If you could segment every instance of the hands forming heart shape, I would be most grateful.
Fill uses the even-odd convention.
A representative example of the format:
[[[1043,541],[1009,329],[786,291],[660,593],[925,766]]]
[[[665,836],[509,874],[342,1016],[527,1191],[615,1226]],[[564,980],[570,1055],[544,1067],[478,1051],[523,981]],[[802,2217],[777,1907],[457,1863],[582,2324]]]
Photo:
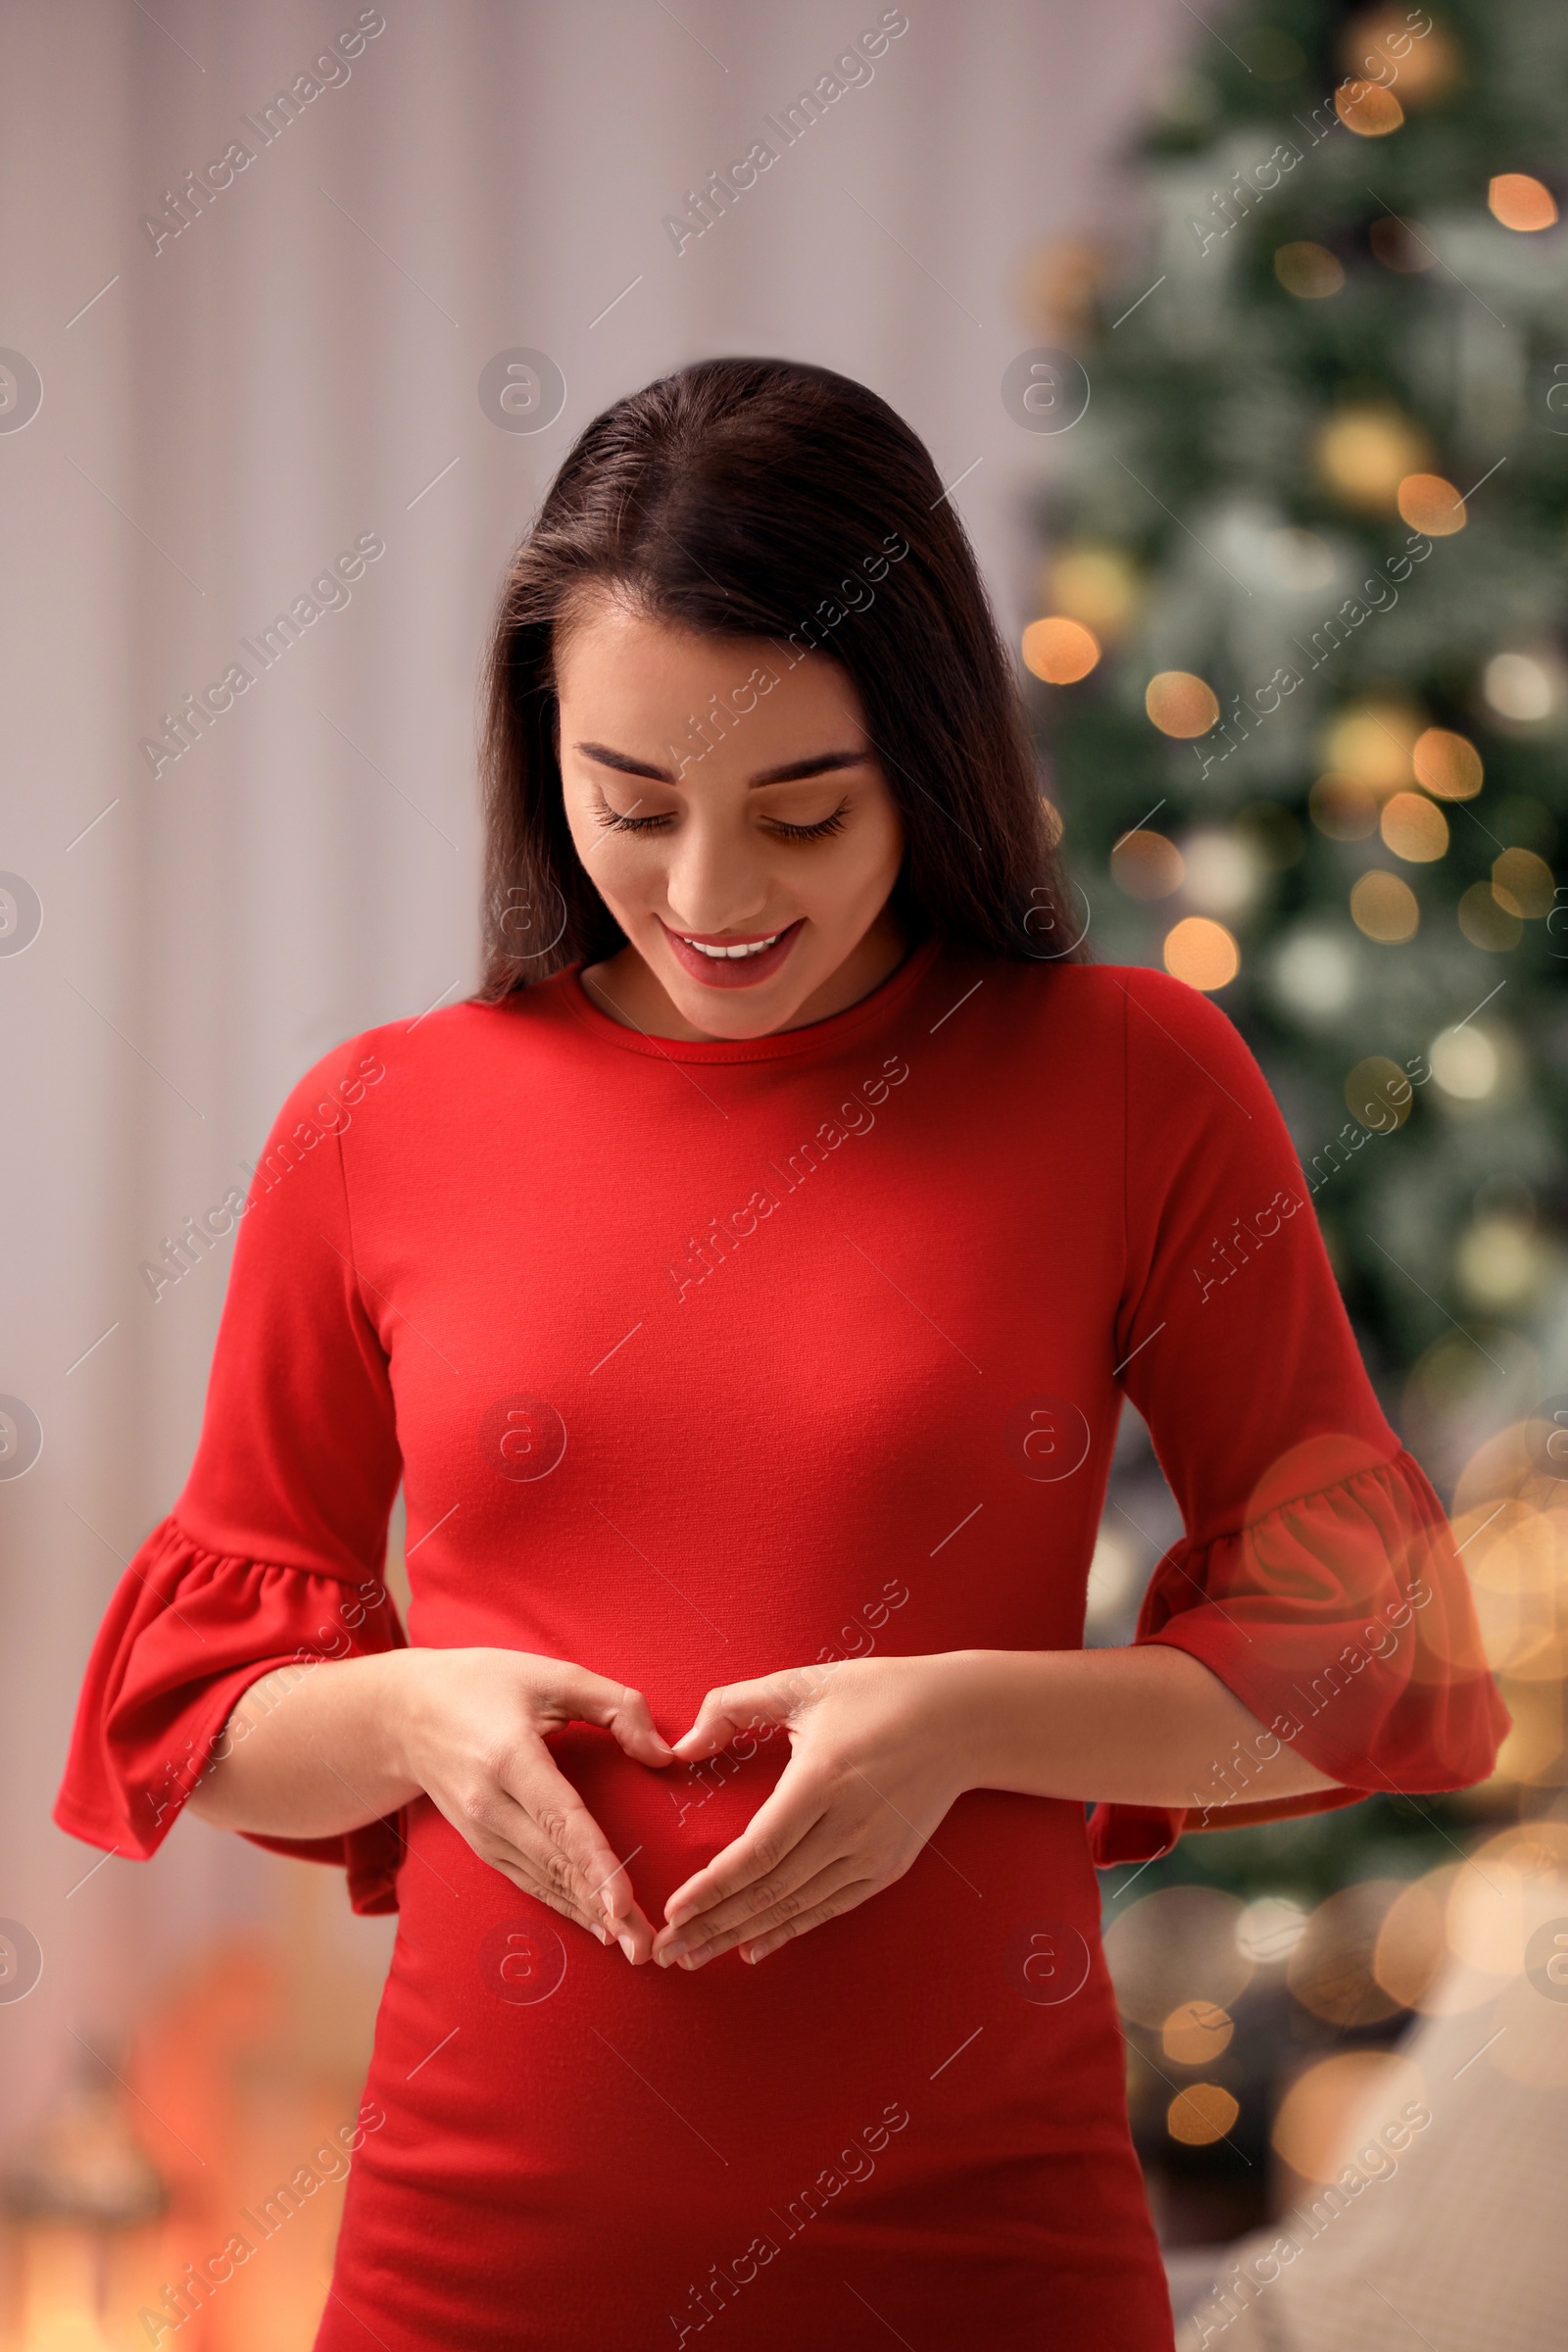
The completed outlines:
[[[733,1946],[750,1962],[863,1901],[904,1875],[956,1799],[969,1786],[963,1652],[851,1659],[784,1671],[710,1690],[689,1729],[672,1744],[656,1730],[645,1694],[567,1661],[499,1649],[407,1651],[419,1676],[405,1734],[409,1772],[478,1855],[523,1889],[609,1943],[617,1939],[629,1962],[696,1969]],[[657,1769],[704,1760],[748,1738],[782,1730],[791,1744],[786,1768],[742,1834],[672,1892],[657,1930],[635,1898],[624,1867],[546,1744],[547,1736],[576,1721],[608,1728],[628,1757]]]

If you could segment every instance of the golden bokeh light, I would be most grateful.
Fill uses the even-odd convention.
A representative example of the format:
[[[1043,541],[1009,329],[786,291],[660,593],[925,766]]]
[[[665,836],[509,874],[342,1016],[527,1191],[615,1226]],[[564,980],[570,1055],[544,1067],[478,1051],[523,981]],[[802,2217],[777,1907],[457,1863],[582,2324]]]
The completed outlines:
[[[1493,177],[1489,182],[1488,205],[1494,218],[1507,228],[1521,232],[1537,232],[1552,226],[1558,220],[1558,207],[1549,189],[1533,175],[1519,173],[1504,173]]]
[[[1412,749],[1412,764],[1415,778],[1428,793],[1440,799],[1468,800],[1480,792],[1484,779],[1484,766],[1478,750],[1467,738],[1446,729],[1434,727],[1424,730]]]
[[[1408,862],[1428,862],[1441,858],[1447,850],[1449,839],[1447,822],[1439,807],[1423,794],[1402,790],[1393,795],[1383,808],[1379,821],[1380,834],[1387,848]]]
[[[1112,875],[1119,887],[1136,900],[1152,902],[1170,895],[1181,886],[1186,869],[1181,853],[1168,838],[1145,827],[1128,834],[1113,847],[1109,859]]]
[[[1279,247],[1274,254],[1273,268],[1278,281],[1292,295],[1304,300],[1322,299],[1338,292],[1345,285],[1346,275],[1343,266],[1328,248],[1310,241],[1291,241]]]
[[[1418,2009],[1441,1975],[1447,1955],[1446,1917],[1447,1895],[1455,1875],[1467,1865],[1457,1863],[1446,1865],[1406,1884],[1385,1914],[1373,1948],[1372,1967],[1375,1979],[1396,2008]]]
[[[1506,848],[1493,862],[1492,875],[1493,895],[1503,911],[1527,920],[1541,919],[1549,914],[1555,903],[1556,888],[1551,867],[1540,857],[1525,848]]]
[[[1403,944],[1413,937],[1419,927],[1420,909],[1414,894],[1402,879],[1383,869],[1373,869],[1359,877],[1351,890],[1349,903],[1352,919],[1365,937],[1379,944]]]
[[[1442,93],[1459,78],[1461,57],[1454,40],[1423,11],[1424,26],[1415,30],[1415,14],[1396,0],[1395,5],[1373,8],[1348,20],[1342,27],[1335,50],[1343,72],[1351,76],[1376,70],[1379,53],[1394,64],[1403,103],[1407,108],[1417,106]]]
[[[1344,707],[1327,728],[1323,741],[1324,763],[1329,771],[1351,777],[1378,794],[1380,798],[1412,781],[1412,752],[1425,724],[1424,714],[1416,706],[1390,698],[1373,698]]]
[[[1130,560],[1115,548],[1086,542],[1066,546],[1050,561],[1045,571],[1045,598],[1053,610],[1085,625],[1102,639],[1115,635],[1126,625],[1141,599],[1138,574]]]
[[[1165,2020],[1160,2033],[1165,2057],[1181,2065],[1204,2067],[1224,2051],[1234,2035],[1234,2023],[1228,2011],[1218,2004],[1195,1999],[1179,2004]]]
[[[1370,511],[1385,512],[1394,507],[1400,481],[1425,464],[1430,453],[1424,436],[1400,412],[1389,406],[1351,406],[1337,412],[1319,430],[1315,439],[1316,463],[1324,480],[1346,504]]]
[[[1425,2079],[1420,2068],[1408,2057],[1390,2051],[1362,2050],[1339,2053],[1310,2064],[1285,2090],[1270,2136],[1276,2152],[1302,2180],[1324,2183],[1335,2181],[1347,2161],[1346,2136],[1352,2124],[1363,2117],[1372,2118],[1372,2129],[1398,2121],[1402,2106],[1424,2100]]]
[[[1046,682],[1058,685],[1074,683],[1088,674],[1101,660],[1102,647],[1093,632],[1079,621],[1064,615],[1049,615],[1033,621],[1023,631],[1021,651],[1026,665],[1034,675]]]
[[[1222,924],[1208,917],[1189,916],[1178,922],[1164,939],[1162,956],[1167,971],[1200,991],[1212,992],[1227,986],[1240,970],[1240,952],[1233,934]]]
[[[1397,129],[1404,121],[1403,110],[1392,91],[1380,83],[1370,83],[1351,77],[1335,91],[1335,110],[1347,128],[1363,137],[1382,137]]]
[[[1240,2114],[1239,2103],[1232,2093],[1219,2084],[1200,2082],[1189,2086],[1172,2099],[1167,2111],[1167,2129],[1171,2137],[1187,2145],[1207,2145],[1223,2138],[1233,2128]]]
[[[1490,953],[1505,953],[1516,947],[1523,935],[1523,923],[1520,917],[1498,900],[1490,883],[1478,882],[1466,890],[1459,901],[1456,912],[1459,929],[1467,941]]]
[[[1536,1929],[1568,1910],[1568,1822],[1542,1820],[1514,1826],[1483,1841],[1472,1854],[1474,1867],[1455,1878],[1447,1900],[1446,1926],[1449,1951],[1471,1968],[1504,1979],[1523,1974],[1525,1947]]]
[[[1156,672],[1146,689],[1145,703],[1148,715],[1160,731],[1172,737],[1188,739],[1204,735],[1220,717],[1219,704],[1211,688],[1199,676],[1181,669]]]
[[[1372,1878],[1356,1882],[1323,1900],[1312,1914],[1287,1967],[1287,1981],[1294,1996],[1314,2015],[1343,2029],[1382,2023],[1401,2005],[1391,1997],[1374,1974],[1374,1955],[1383,1921],[1405,1886],[1400,1880]]]
[[[1340,840],[1367,839],[1377,828],[1379,809],[1378,795],[1366,784],[1352,776],[1330,772],[1319,777],[1312,787],[1308,799],[1309,813],[1315,826],[1329,838]]]
[[[1397,486],[1396,503],[1400,515],[1413,529],[1432,537],[1450,535],[1466,527],[1467,514],[1463,499],[1451,483],[1440,475],[1418,471],[1405,476]]]

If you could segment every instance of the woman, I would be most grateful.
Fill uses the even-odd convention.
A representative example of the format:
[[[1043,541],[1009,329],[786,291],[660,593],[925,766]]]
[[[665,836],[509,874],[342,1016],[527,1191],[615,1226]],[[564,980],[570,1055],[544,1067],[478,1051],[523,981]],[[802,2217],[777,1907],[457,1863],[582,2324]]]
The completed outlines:
[[[830,371],[766,360],[691,367],[615,405],[582,433],[509,572],[488,669],[488,970],[469,1002],[354,1038],[308,1072],[279,1114],[240,1233],[195,1467],[112,1604],[89,1671],[58,1820],[80,1838],[149,1856],[183,1804],[266,1845],[344,1864],[357,1908],[401,1911],[367,2094],[385,2117],[356,2160],[319,2348],[683,2345],[716,2324],[755,2346],[1169,2346],[1169,2304],[1125,2116],[1123,2044],[1100,1944],[1096,1865],[1154,1856],[1191,1829],[1478,1781],[1506,1728],[1441,1507],[1369,1391],[1280,1115],[1225,1015],[1163,974],[1080,961],[1027,754],[1014,683],[959,523],[921,444],[879,398]],[[1082,1649],[1086,1583],[1122,1395],[1147,1416],[1189,1531],[1156,1573],[1130,1648]],[[401,1479],[413,1597],[409,1646],[379,1574]]]

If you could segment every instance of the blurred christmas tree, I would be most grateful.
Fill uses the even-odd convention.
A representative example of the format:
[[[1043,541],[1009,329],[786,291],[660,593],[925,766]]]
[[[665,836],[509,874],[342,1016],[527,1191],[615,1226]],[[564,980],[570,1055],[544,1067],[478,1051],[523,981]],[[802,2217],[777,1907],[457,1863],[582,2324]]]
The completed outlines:
[[[1135,259],[1082,244],[1038,256],[1029,288],[1035,323],[1086,370],[1057,369],[1062,430],[1041,518],[1047,552],[1024,658],[1037,680],[1042,740],[1100,959],[1156,963],[1215,994],[1260,1056],[1292,1126],[1334,1262],[1386,1403],[1434,1476],[1450,1485],[1483,1438],[1568,1386],[1560,1125],[1568,1058],[1568,900],[1552,867],[1568,809],[1568,671],[1560,649],[1568,507],[1568,229],[1557,223],[1568,117],[1568,14],[1557,0],[1345,10],[1314,0],[1250,0],[1210,15],[1138,157],[1153,231]]]
[[[1559,0],[1448,0],[1438,10],[1245,0],[1201,13],[1191,57],[1136,156],[1147,236],[1049,248],[1030,268],[1029,314],[1041,339],[1004,389],[1018,419],[1054,431],[1036,617],[1023,637],[1050,781],[1099,959],[1158,964],[1214,995],[1256,1051],[1291,1125],[1338,1277],[1389,1414],[1448,1499],[1515,1732],[1495,1781],[1460,1796],[1388,1797],[1287,1824],[1192,1836],[1152,1866],[1105,1876],[1106,1931],[1181,1950],[1182,1903],[1208,1902],[1223,1965],[1255,1927],[1272,1957],[1218,2020],[1211,2055],[1186,2049],[1180,2004],[1228,1999],[1172,1963],[1144,2013],[1126,2008],[1135,2125],[1169,2233],[1220,2236],[1257,2206],[1281,2084],[1314,2053],[1398,2034],[1405,2014],[1370,1954],[1401,1885],[1433,1886],[1488,1822],[1541,1813],[1565,1782],[1563,1678],[1568,1659],[1568,1488],[1540,1454],[1543,1401],[1568,1402],[1568,1199],[1562,1172],[1568,1079],[1568,895],[1553,868],[1568,823],[1568,667],[1562,652],[1568,538],[1568,228],[1558,223],[1568,151],[1568,13]],[[1136,1425],[1120,1448],[1090,1593],[1091,1639],[1127,1641],[1142,1580],[1180,1522]]]

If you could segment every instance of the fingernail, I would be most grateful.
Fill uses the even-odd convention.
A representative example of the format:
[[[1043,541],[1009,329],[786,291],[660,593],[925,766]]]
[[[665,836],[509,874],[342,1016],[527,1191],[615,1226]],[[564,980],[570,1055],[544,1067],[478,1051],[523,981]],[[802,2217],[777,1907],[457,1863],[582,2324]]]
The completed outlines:
[[[684,1957],[689,1947],[683,1942],[677,1940],[665,1945],[662,1958],[666,1965],[672,1961],[677,1961]]]
[[[695,1952],[691,1956],[689,1965],[695,1970],[706,1964],[712,1955],[711,1947],[706,1947]]]
[[[608,1947],[612,1939],[609,1930],[601,1923],[591,1923],[593,1932],[597,1936],[603,1945]]]
[[[621,1934],[617,1938],[621,1948],[629,1962],[635,1960],[635,1946],[632,1936],[628,1934]]]

